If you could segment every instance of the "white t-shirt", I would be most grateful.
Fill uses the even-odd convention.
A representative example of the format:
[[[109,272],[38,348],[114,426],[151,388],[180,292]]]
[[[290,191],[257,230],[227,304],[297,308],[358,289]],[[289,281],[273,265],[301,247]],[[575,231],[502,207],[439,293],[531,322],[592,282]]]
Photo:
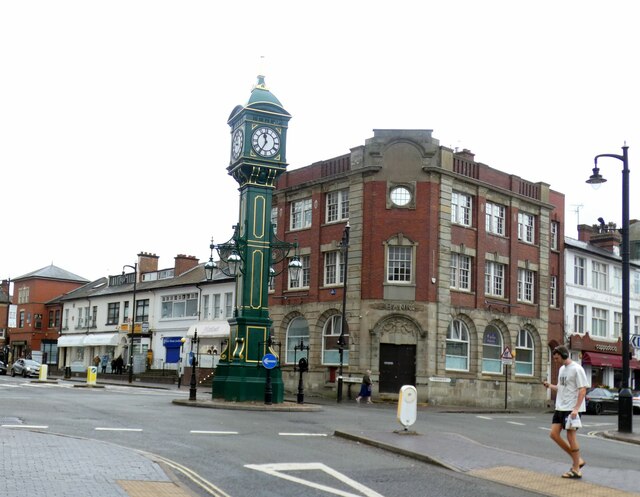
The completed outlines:
[[[555,409],[559,411],[573,411],[578,397],[579,389],[588,386],[586,375],[582,366],[572,361],[568,364],[564,365],[560,368],[558,377],[556,401]],[[578,412],[586,412],[586,406],[584,398]]]

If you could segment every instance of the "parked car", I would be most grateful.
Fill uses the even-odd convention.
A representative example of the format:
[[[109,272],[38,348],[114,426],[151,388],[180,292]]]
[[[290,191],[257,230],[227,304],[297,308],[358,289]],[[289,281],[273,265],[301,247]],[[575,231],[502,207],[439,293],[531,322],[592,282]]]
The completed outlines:
[[[29,376],[39,376],[40,368],[40,363],[29,359],[19,359],[15,361],[11,368],[11,376],[21,375],[25,378]]]
[[[618,394],[604,388],[591,388],[587,390],[586,397],[586,407],[587,413],[600,414],[607,412],[618,413]]]
[[[636,414],[640,414],[640,390],[637,390],[632,392],[633,396],[633,412]]]
[[[6,375],[7,373],[7,368],[6,364],[2,361],[0,361],[0,375]]]

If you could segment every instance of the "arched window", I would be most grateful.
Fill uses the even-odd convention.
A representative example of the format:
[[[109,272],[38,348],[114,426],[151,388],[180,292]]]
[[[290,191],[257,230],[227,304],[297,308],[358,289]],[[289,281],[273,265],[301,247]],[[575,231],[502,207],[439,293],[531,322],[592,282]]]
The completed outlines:
[[[516,345],[515,364],[516,368],[515,371],[516,375],[526,375],[531,376],[533,375],[534,345],[531,334],[526,329],[521,329],[518,334],[518,337]]]
[[[469,371],[469,334],[468,329],[465,323],[458,319],[454,319],[449,326],[447,333],[446,348],[446,356],[445,369],[452,370]]]
[[[309,344],[309,328],[306,319],[302,317],[295,317],[289,324],[287,329],[286,342],[285,363],[291,364],[294,363],[296,356],[296,352],[294,347],[299,346],[302,340],[307,347]],[[297,352],[298,359],[302,357],[300,351]]]
[[[326,365],[337,365],[340,363],[338,343],[342,327],[342,315],[338,314],[330,317],[325,323],[323,330],[323,358],[322,363]],[[349,342],[348,329],[345,329],[343,351],[343,365],[349,365]]]
[[[503,345],[502,336],[498,328],[492,324],[486,327],[483,335],[482,356],[482,373],[494,373],[501,374],[503,371],[501,355],[502,357]]]

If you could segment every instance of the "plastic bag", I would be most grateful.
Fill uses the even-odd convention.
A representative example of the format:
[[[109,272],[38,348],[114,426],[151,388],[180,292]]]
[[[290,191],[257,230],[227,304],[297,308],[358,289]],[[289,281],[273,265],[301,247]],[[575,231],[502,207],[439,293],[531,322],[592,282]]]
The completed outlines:
[[[568,430],[575,430],[582,427],[582,425],[580,417],[578,415],[576,418],[572,418],[570,414],[566,419],[565,429]]]

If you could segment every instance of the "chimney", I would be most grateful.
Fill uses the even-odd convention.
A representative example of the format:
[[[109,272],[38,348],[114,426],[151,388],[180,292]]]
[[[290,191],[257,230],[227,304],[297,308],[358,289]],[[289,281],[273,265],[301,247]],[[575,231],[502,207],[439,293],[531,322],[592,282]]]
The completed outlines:
[[[595,246],[609,251],[618,255],[622,237],[616,228],[616,224],[612,222],[605,223],[603,219],[599,218],[600,224],[591,226],[585,225],[578,225],[579,239],[581,241],[587,242]]]
[[[194,256],[190,256],[182,254],[178,254],[174,259],[175,260],[174,271],[174,275],[178,276],[197,266],[200,260]]]
[[[589,243],[591,240],[591,238],[595,231],[593,226],[588,225],[584,224],[581,224],[577,226],[578,232],[578,240]]]
[[[154,272],[158,270],[158,263],[159,255],[143,252],[138,253],[138,273],[139,275],[150,272]]]
[[[456,155],[461,158],[473,162],[476,154],[472,153],[469,149],[464,149],[461,151],[456,152]]]

